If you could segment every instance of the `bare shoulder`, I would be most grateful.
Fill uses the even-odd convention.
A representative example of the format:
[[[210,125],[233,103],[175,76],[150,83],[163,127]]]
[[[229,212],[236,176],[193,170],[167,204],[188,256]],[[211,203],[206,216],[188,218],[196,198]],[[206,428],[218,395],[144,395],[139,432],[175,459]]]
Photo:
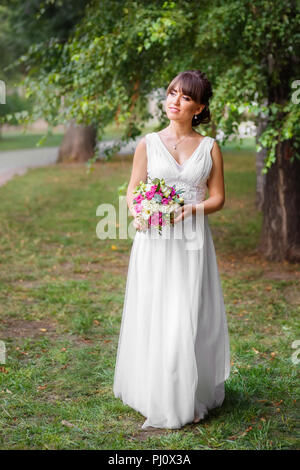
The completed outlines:
[[[213,181],[220,179],[219,178],[223,179],[224,177],[224,166],[222,153],[219,145],[215,138],[211,149],[212,167],[209,178],[208,177],[208,182],[209,186]]]
[[[211,155],[214,163],[222,163],[223,159],[222,153],[219,145],[216,139],[215,138],[211,149]]]
[[[135,153],[134,156],[138,158],[142,158],[147,156],[146,152],[147,150],[146,138],[144,135],[139,141],[135,149]]]
[[[213,140],[212,151],[221,153],[221,151],[218,141],[214,138]]]
[[[129,191],[136,187],[140,181],[146,182],[147,178],[147,157],[146,142],[146,138],[142,137],[137,144],[134,154],[131,175],[129,185],[128,184]]]
[[[138,142],[136,149],[137,148],[142,149],[146,149],[146,136],[143,136]]]
[[[139,168],[143,168],[147,166],[147,145],[146,136],[143,136],[138,142],[134,152],[133,161],[133,165],[134,167],[138,166]]]

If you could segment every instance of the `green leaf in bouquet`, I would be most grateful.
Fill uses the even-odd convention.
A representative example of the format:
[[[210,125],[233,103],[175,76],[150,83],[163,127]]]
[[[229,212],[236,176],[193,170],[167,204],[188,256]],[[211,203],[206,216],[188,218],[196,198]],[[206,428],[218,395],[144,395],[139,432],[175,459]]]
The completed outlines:
[[[155,178],[151,180],[151,184],[156,185],[160,183],[160,182],[159,178]]]
[[[128,186],[128,181],[125,182],[121,185],[118,187],[118,194],[121,195],[126,195]]]

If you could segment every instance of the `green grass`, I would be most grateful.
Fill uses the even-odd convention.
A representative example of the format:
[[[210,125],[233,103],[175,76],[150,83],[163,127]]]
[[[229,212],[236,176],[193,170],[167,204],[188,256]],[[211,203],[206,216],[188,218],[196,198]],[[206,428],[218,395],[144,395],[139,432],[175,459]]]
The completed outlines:
[[[42,137],[42,133],[38,133],[30,134],[32,133],[24,134],[20,132],[16,133],[3,133],[0,139],[0,152],[5,151],[17,150],[37,148],[37,144]],[[63,134],[57,133],[48,137],[45,142],[40,145],[42,147],[55,147],[60,145],[62,140]]]
[[[53,147],[60,146],[63,137],[63,133],[56,132],[48,136],[45,141],[38,146],[38,144],[43,135],[43,132],[29,133],[25,133],[20,130],[19,132],[2,132],[0,136],[0,152],[5,151],[27,149],[42,147]],[[117,127],[116,125],[112,124],[105,129],[105,134],[102,140],[110,140],[119,138],[121,136],[122,126]],[[145,132],[149,132],[153,129],[149,126]]]
[[[226,203],[222,211],[209,215],[220,271],[226,307],[230,338],[232,369],[226,384],[226,396],[223,406],[210,412],[208,417],[197,425],[187,425],[180,430],[163,430],[153,433],[140,430],[144,417],[113,396],[112,385],[130,249],[132,239],[100,241],[96,235],[96,207],[105,201],[117,205],[117,187],[129,178],[131,163],[125,160],[98,163],[88,176],[83,165],[62,165],[32,169],[25,175],[16,177],[0,188],[1,204],[0,208],[1,226],[0,338],[6,342],[7,359],[0,369],[0,448],[5,449],[279,449],[299,449],[299,438],[296,433],[299,393],[297,378],[299,367],[291,361],[292,342],[299,337],[299,295],[297,287],[297,274],[299,266],[266,262],[260,259],[256,250],[261,224],[261,214],[256,212],[254,202],[255,178],[254,154],[245,150],[241,152],[224,152],[226,193]]]
[[[225,145],[221,147],[223,148],[222,149],[231,153],[240,153],[241,150],[250,152],[255,150],[255,138],[253,137],[246,137],[242,139],[241,140],[236,138],[232,139],[231,141],[227,141]]]

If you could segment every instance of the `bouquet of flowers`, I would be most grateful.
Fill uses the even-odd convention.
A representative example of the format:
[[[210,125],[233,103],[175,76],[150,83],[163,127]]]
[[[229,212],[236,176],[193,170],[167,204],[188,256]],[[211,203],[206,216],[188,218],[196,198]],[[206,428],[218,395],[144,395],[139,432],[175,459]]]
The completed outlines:
[[[184,190],[176,190],[176,185],[172,186],[166,185],[164,179],[155,178],[153,179],[150,178],[150,182],[144,183],[142,180],[132,193],[137,195],[133,200],[132,207],[137,215],[136,217],[141,226],[147,229],[154,226],[158,231],[159,235],[162,235],[162,226],[173,224],[174,220],[174,213],[178,208],[184,204],[184,200],[181,195]]]

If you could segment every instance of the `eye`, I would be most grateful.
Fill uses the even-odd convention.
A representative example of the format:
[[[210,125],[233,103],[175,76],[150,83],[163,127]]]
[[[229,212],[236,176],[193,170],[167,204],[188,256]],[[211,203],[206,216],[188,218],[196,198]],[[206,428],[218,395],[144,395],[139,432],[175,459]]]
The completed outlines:
[[[190,98],[187,96],[183,96],[183,97],[186,101],[190,101]]]

